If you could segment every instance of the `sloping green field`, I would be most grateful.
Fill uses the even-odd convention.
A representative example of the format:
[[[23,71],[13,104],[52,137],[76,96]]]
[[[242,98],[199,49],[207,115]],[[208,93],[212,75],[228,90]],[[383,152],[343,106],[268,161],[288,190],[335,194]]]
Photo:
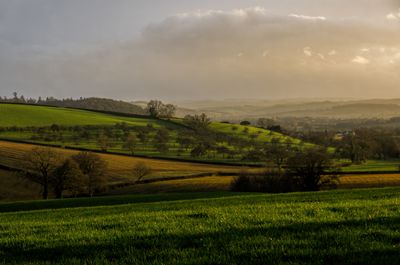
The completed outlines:
[[[261,142],[271,142],[272,139],[278,139],[283,145],[287,141],[293,144],[301,144],[301,141],[298,139],[283,135],[280,133],[275,132],[265,129],[251,126],[247,126],[236,124],[229,124],[216,122],[212,122],[210,126],[213,130],[224,133],[230,135],[241,137],[247,139],[251,139],[252,134],[255,138],[254,141]]]
[[[49,126],[54,124],[67,126],[82,125],[114,125],[118,123],[124,122],[130,125],[139,126],[145,126],[151,124],[156,127],[162,126],[167,127],[178,128],[177,123],[182,123],[182,120],[176,119],[176,123],[148,118],[135,118],[125,117],[89,111],[74,109],[41,106],[37,106],[18,104],[0,104],[0,127],[9,127],[13,126],[24,127],[32,126],[34,127]],[[300,144],[299,140],[284,136],[278,133],[263,129],[247,126],[227,124],[217,122],[213,122],[210,127],[215,131],[245,138],[249,138],[252,134],[257,136],[256,141],[262,141],[267,142],[274,138],[280,139],[283,144],[288,139],[294,144]],[[244,133],[246,127],[248,131]],[[234,126],[236,130],[232,130]]]
[[[130,125],[144,126],[149,123],[158,126],[170,124],[166,122],[152,119],[123,117],[88,111],[73,109],[50,107],[13,104],[0,104],[0,127],[4,127],[17,126],[21,127],[36,126],[48,126],[55,124],[68,126],[79,125],[114,125],[118,123],[124,122]]]
[[[198,142],[205,140],[191,136],[192,141],[190,148],[184,148],[179,143],[180,134],[191,133],[190,129],[184,124],[182,119],[165,120],[153,119],[145,117],[126,117],[83,110],[15,104],[0,104],[0,139],[40,144],[48,144],[61,147],[84,148],[90,150],[101,150],[98,141],[98,136],[108,130],[107,140],[108,144],[107,151],[126,154],[131,154],[124,147],[125,142],[123,136],[126,132],[118,128],[117,123],[126,123],[128,130],[138,136],[138,127],[146,127],[147,131],[146,139],[135,142],[135,154],[150,157],[156,157],[182,159],[191,159],[210,162],[225,162],[243,164],[243,156],[253,143],[263,144],[270,142],[274,139],[278,139],[282,145],[290,144],[295,145],[304,144],[299,140],[261,128],[215,122],[211,123],[210,130],[225,135],[230,139],[239,139],[246,140],[239,144],[221,140],[214,146],[214,150],[209,150],[200,157],[195,157],[190,154]],[[168,136],[166,142],[166,150],[161,151],[156,148],[157,140],[155,140],[156,132],[159,127],[168,128]],[[59,132],[52,131],[49,127],[54,124],[64,126]],[[229,150],[217,154],[216,147],[226,146]],[[76,132],[74,126],[92,125],[84,128],[79,128]],[[84,129],[86,137],[81,136]],[[259,163],[264,161],[253,161]]]
[[[400,188],[275,195],[223,193],[210,193],[146,196],[132,196],[55,201],[0,204],[0,263],[5,264],[183,264],[338,264],[400,264],[400,245],[399,216]]]

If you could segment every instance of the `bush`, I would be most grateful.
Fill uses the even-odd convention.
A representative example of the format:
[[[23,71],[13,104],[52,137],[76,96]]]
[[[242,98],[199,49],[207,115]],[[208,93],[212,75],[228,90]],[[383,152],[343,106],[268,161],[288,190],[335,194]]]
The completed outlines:
[[[249,192],[251,189],[251,177],[247,175],[240,175],[234,179],[231,184],[231,191],[238,192]]]
[[[232,181],[231,186],[231,190],[237,192],[252,192],[275,193],[282,193],[291,192],[295,191],[299,189],[298,182],[296,179],[288,175],[279,173],[278,171],[272,170],[266,170],[263,174],[255,175],[250,175],[246,172],[242,172],[239,176]]]

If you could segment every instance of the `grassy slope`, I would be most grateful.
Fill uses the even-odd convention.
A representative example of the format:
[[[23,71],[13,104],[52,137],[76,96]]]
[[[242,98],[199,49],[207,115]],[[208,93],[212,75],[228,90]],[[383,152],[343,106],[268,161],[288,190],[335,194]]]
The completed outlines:
[[[135,196],[26,203],[0,204],[0,214],[0,262],[11,264],[81,264],[85,263],[93,264],[275,264],[400,264],[400,234],[398,227],[400,211],[399,206],[400,188],[391,189],[344,191],[280,195],[236,194],[223,193],[144,196]],[[45,210],[19,212],[15,211],[41,208]],[[71,207],[66,209],[48,210],[64,207]]]
[[[182,120],[176,119],[174,123],[158,120],[142,118],[130,118],[111,115],[88,111],[73,109],[36,106],[12,104],[0,104],[0,127],[15,126],[25,127],[30,126],[48,126],[55,124],[68,126],[79,125],[114,125],[120,122],[125,122],[131,125],[144,126],[149,123],[158,126],[163,126],[177,128],[176,123],[182,123]],[[236,125],[213,122],[210,127],[216,131],[246,138],[251,134],[260,133],[256,140],[257,141],[269,142],[273,138],[278,138],[283,142],[289,139],[295,144],[300,144],[299,140],[284,136],[278,133],[263,129],[256,128],[251,126],[247,126]],[[247,127],[249,131],[248,136],[242,132]],[[236,127],[238,130],[232,130],[232,127]]]
[[[281,143],[285,143],[288,139],[294,144],[299,144],[302,142],[298,139],[296,139],[286,136],[279,133],[264,129],[251,126],[246,126],[235,124],[227,124],[223,123],[213,122],[210,126],[213,130],[224,133],[245,138],[249,138],[249,135],[256,134],[259,136],[255,140],[259,142],[270,142],[273,138],[279,139]],[[248,134],[243,133],[246,127],[248,130]],[[234,127],[237,130],[233,130]]]
[[[0,127],[9,126],[48,126],[53,124],[68,125],[114,125],[119,122],[125,122],[131,125],[144,126],[148,124],[153,124],[155,128],[161,126],[173,129],[170,131],[169,150],[165,153],[161,153],[156,150],[152,144],[151,137],[148,143],[143,143],[139,142],[137,146],[136,154],[149,157],[174,158],[215,162],[243,163],[240,155],[228,159],[220,154],[214,157],[204,157],[196,159],[192,158],[188,150],[178,153],[177,142],[178,132],[184,129],[181,119],[174,119],[173,122],[143,118],[129,118],[87,111],[72,109],[24,105],[6,104],[0,104],[0,116],[6,117],[0,120]],[[210,126],[212,130],[234,136],[250,140],[252,135],[257,135],[254,141],[261,143],[269,142],[275,138],[279,139],[283,144],[288,140],[294,144],[301,144],[299,140],[291,138],[275,132],[250,126],[245,126],[228,124],[213,122]],[[24,131],[2,131],[0,134],[1,139],[5,139],[43,144],[51,144],[57,146],[64,146],[94,150],[99,150],[96,139],[87,140],[76,142],[71,131],[63,131],[64,142],[57,140],[51,142],[47,142],[43,140],[31,140],[35,133]],[[113,139],[113,145],[108,151],[119,153],[128,154],[128,150],[124,150],[122,141]]]
[[[13,126],[27,127],[28,126],[48,126],[55,124],[68,126],[77,125],[114,125],[120,122],[125,122],[132,125],[144,126],[150,123],[156,126],[163,126],[170,125],[170,123],[151,119],[122,117],[88,111],[72,109],[26,105],[10,104],[0,104],[0,127]]]

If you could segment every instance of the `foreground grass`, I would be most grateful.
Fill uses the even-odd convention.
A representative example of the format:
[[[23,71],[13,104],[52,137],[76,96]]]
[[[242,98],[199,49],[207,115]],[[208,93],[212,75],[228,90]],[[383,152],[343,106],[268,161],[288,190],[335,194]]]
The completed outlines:
[[[202,193],[193,199],[191,194],[171,195],[118,197],[119,203],[112,206],[100,206],[107,203],[107,198],[92,199],[98,202],[96,207],[88,207],[46,210],[44,206],[41,211],[11,212],[21,210],[28,210],[30,203],[24,204],[23,208],[17,204],[7,204],[9,213],[0,213],[0,262],[7,264],[272,264],[400,264],[400,232],[398,228],[400,212],[399,206],[400,188],[278,195],[241,194],[223,193]],[[59,206],[67,205],[72,201],[58,201]],[[41,202],[45,206],[49,202]]]

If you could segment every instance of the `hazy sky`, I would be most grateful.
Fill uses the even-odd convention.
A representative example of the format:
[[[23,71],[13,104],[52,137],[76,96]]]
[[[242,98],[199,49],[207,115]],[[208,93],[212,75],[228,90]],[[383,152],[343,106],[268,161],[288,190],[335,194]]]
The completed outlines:
[[[131,100],[157,98],[169,100],[176,99],[252,98],[345,97],[400,97],[400,0],[208,0],[196,1],[180,0],[0,0],[0,95],[10,95],[14,90],[27,96],[55,96],[59,97],[100,96]]]

